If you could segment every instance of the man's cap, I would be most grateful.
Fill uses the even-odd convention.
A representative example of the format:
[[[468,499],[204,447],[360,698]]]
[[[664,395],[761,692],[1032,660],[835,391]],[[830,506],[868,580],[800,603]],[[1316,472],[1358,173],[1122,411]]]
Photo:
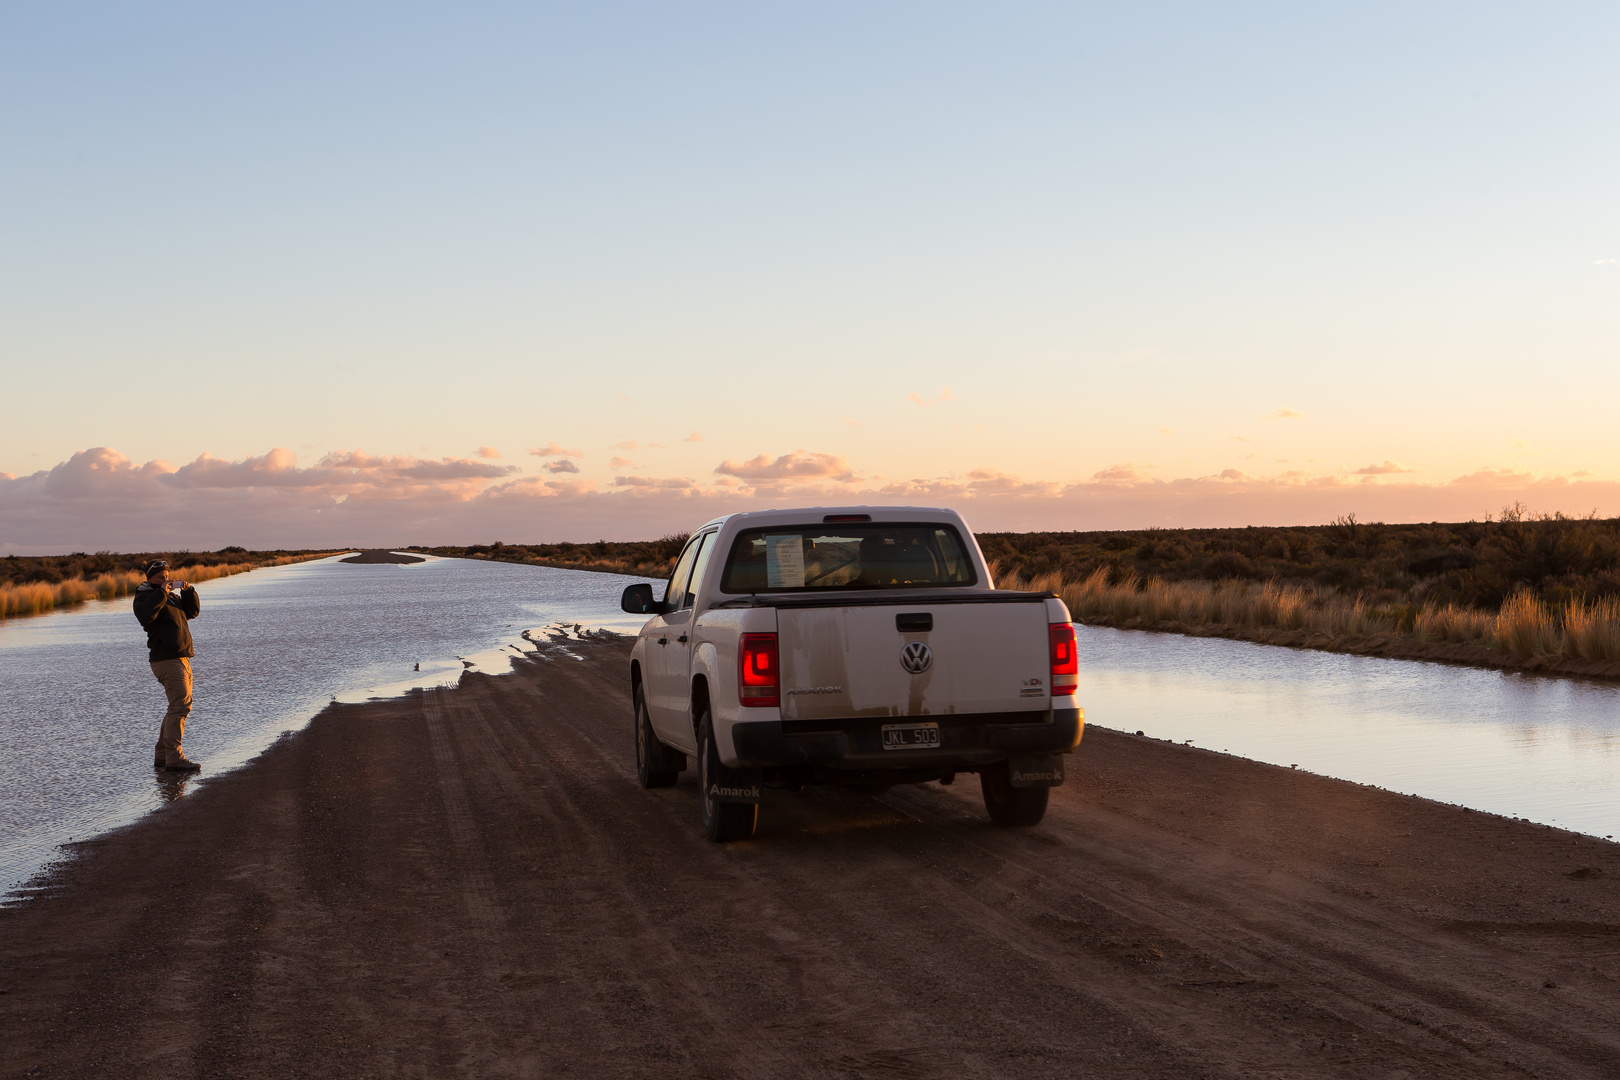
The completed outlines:
[[[167,569],[169,565],[166,560],[156,559],[146,563],[144,571],[144,575],[149,577],[160,570]]]

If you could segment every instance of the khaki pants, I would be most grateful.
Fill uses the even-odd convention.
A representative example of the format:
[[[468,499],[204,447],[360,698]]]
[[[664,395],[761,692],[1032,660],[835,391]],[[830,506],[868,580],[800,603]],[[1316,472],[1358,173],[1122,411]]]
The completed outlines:
[[[182,742],[185,723],[191,709],[193,684],[192,672],[189,657],[149,663],[154,675],[164,688],[168,701],[168,708],[163,718],[154,759],[174,764],[183,758]]]

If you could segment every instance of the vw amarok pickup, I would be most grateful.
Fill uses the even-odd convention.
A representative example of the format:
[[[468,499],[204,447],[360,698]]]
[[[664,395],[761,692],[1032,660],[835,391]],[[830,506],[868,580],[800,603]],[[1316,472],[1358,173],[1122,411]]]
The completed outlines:
[[[639,783],[647,788],[671,785],[693,757],[698,772],[702,826],[712,841],[744,840],[754,832],[762,790],[827,782],[876,793],[897,784],[952,781],[958,773],[978,772],[989,817],[998,826],[1028,826],[1041,821],[1051,788],[1064,781],[1063,759],[1081,740],[1084,713],[1076,704],[1076,637],[1065,604],[1053,594],[995,590],[977,542],[958,514],[948,510],[904,507],[848,507],[740,513],[709,522],[691,535],[660,598],[646,583],[625,589],[623,610],[650,616],[633,647],[630,670]]]

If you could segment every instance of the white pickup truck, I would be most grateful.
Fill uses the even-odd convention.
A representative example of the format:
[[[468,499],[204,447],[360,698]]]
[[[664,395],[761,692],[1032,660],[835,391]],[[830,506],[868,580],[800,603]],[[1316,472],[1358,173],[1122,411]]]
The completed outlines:
[[[1049,788],[1064,781],[1062,757],[1080,743],[1084,714],[1076,704],[1076,640],[1068,609],[1054,594],[996,590],[974,537],[955,511],[906,507],[850,507],[744,512],[711,521],[690,536],[660,600],[648,584],[631,585],[621,598],[624,611],[650,615],[632,650],[630,670],[639,783],[648,788],[672,785],[691,757],[697,761],[702,827],[712,841],[745,839],[753,834],[763,788],[829,783],[875,792],[904,783],[951,782],[959,772],[978,772],[989,817],[998,826],[1033,826],[1045,815]]]

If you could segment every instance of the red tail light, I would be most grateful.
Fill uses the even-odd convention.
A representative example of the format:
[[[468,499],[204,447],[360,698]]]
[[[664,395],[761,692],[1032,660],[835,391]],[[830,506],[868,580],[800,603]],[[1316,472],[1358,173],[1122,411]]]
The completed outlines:
[[[771,633],[742,634],[739,652],[738,684],[740,704],[747,707],[779,707],[778,647],[776,634]]]
[[[1078,668],[1076,634],[1071,623],[1049,625],[1051,666],[1051,691],[1054,696],[1073,696],[1076,692],[1078,677]]]

